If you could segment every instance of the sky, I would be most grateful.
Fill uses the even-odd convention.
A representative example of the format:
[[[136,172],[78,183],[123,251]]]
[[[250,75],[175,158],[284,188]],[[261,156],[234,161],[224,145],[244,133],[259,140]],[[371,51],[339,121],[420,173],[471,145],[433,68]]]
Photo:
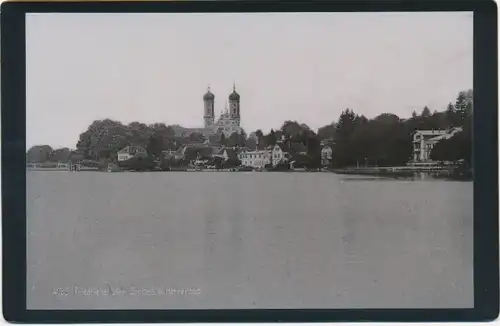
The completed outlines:
[[[363,13],[209,14],[84,14],[52,13],[28,14],[26,18],[27,146],[46,144],[56,147],[75,147],[79,135],[95,120],[108,118],[126,123],[134,122],[176,124],[188,127],[203,127],[203,96],[208,86],[215,95],[216,117],[223,109],[234,83],[241,98],[241,124],[247,133],[260,129],[267,133],[271,128],[279,129],[285,120],[296,120],[315,129],[337,120],[342,110],[349,108],[370,118],[386,112],[405,118],[427,106],[432,110],[444,110],[460,91],[472,88],[473,76],[473,14],[466,12],[421,13]]]

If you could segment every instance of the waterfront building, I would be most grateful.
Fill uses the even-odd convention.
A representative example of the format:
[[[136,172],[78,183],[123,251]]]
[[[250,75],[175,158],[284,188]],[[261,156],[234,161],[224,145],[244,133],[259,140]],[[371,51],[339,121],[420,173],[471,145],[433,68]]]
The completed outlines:
[[[287,141],[283,135],[282,139],[275,144],[275,145],[271,147],[271,163],[274,167],[281,163],[290,163],[298,157],[300,156],[304,156],[308,155],[308,150],[306,146],[301,143],[295,142],[290,142],[288,139]]]
[[[462,127],[456,127],[445,130],[416,130],[413,135],[413,162],[427,162],[431,161],[430,152],[431,154],[432,149],[439,141],[444,139],[448,139],[452,137],[458,132],[462,131]]]
[[[332,160],[332,149],[328,144],[324,146],[323,146],[321,150],[321,162],[322,166],[329,166]]]
[[[117,156],[119,157],[117,158],[119,163],[120,162],[128,160],[138,155],[145,155],[146,151],[143,147],[139,146],[128,146],[118,151]]]
[[[284,163],[289,161],[290,157],[290,155],[288,147],[283,142],[279,142],[272,148],[271,157],[271,162],[273,166],[277,166],[280,163]]]
[[[271,157],[272,157],[271,151],[267,150],[258,150],[254,151],[244,151],[239,154],[239,158],[243,166],[246,166],[256,168],[264,168],[268,164],[272,163]]]

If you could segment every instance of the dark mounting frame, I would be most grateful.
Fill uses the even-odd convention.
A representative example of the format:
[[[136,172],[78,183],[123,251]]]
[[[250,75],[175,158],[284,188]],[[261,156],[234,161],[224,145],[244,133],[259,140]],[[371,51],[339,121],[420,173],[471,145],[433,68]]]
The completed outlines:
[[[493,1],[480,0],[394,1],[353,1],[210,1],[174,2],[3,2],[1,8],[1,61],[2,149],[3,261],[3,308],[5,320],[31,323],[86,322],[301,322],[366,321],[388,322],[399,321],[482,321],[496,319],[499,310],[498,187],[498,172],[497,111],[498,104],[497,47],[497,8]],[[26,310],[26,192],[25,147],[26,109],[25,14],[31,12],[119,12],[123,13],[146,12],[354,12],[359,11],[474,11],[474,17],[474,139],[473,152],[475,168],[474,185],[474,309],[359,309],[255,310]]]

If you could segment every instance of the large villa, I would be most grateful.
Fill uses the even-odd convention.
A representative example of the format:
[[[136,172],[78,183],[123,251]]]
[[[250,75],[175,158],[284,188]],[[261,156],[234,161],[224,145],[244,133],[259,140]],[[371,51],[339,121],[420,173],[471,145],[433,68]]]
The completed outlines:
[[[416,130],[413,135],[413,162],[427,162],[431,161],[430,154],[435,144],[444,139],[448,139],[454,136],[458,132],[462,131],[462,128],[458,127],[454,127],[447,130]]]

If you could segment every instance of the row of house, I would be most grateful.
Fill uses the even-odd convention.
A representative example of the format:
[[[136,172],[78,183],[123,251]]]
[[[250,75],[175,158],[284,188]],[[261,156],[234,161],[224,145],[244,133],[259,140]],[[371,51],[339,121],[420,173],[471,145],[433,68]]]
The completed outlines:
[[[256,168],[262,168],[269,164],[275,166],[281,163],[293,163],[294,156],[299,155],[307,155],[307,149],[304,145],[297,143],[288,143],[281,141],[274,145],[258,150],[251,150],[245,147],[224,147],[212,146],[205,144],[187,145],[182,147],[177,150],[170,150],[162,152],[165,158],[196,160],[197,159],[212,157],[219,157],[226,161],[239,159],[241,161],[241,165]],[[143,147],[137,146],[127,146],[118,152],[118,161],[122,162],[138,155],[145,155],[146,151]],[[330,146],[324,145],[321,152],[322,164],[328,166],[332,158],[332,150]]]
[[[257,150],[251,150],[245,147],[227,147],[215,146],[207,144],[196,144],[186,145],[176,150],[163,151],[165,158],[184,159],[193,160],[200,157],[219,157],[226,161],[231,160],[239,159],[242,165],[255,168],[262,168],[269,164],[275,166],[281,163],[293,163],[295,155],[307,155],[307,148],[303,145],[299,143],[288,143],[282,140],[273,146],[269,146],[263,149]],[[412,162],[431,162],[430,154],[435,144],[441,140],[450,138],[463,129],[459,127],[455,127],[447,130],[416,130],[413,135],[413,153]],[[118,161],[125,161],[137,155],[146,155],[146,150],[140,146],[128,146],[118,152]],[[332,147],[327,143],[321,143],[321,165],[328,166],[332,160]]]

